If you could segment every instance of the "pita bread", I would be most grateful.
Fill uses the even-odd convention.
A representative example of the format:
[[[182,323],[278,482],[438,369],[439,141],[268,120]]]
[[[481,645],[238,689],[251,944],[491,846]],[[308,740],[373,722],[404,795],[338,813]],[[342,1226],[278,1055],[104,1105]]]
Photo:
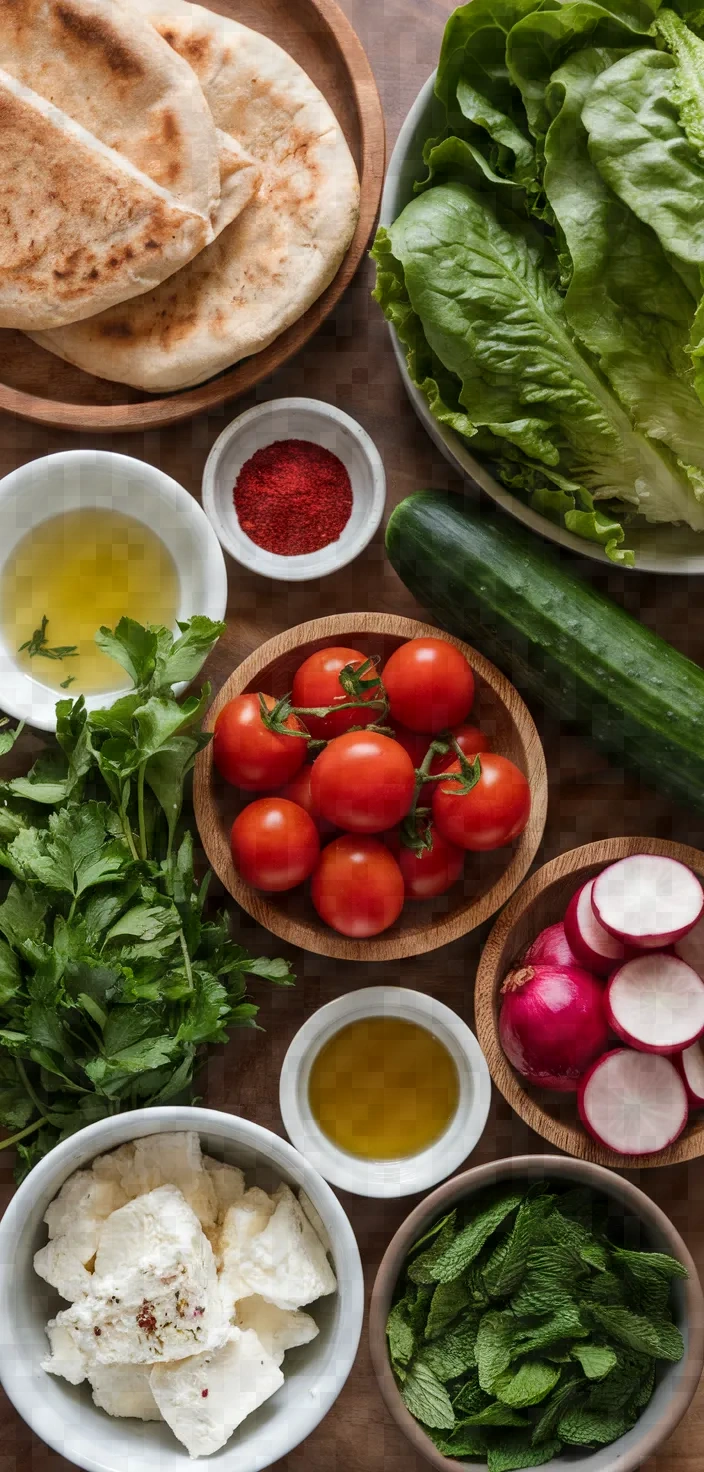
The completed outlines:
[[[353,237],[358,217],[359,186],[354,162],[332,110],[305,72],[271,40],[231,20],[180,0],[138,0],[141,13],[151,15],[162,36],[191,64],[202,86],[217,127],[235,137],[261,166],[262,178],[254,199],[234,222],[189,265],[157,289],[76,326],[32,334],[37,342],[86,371],[153,392],[176,390],[197,384],[265,347],[305,312],[333,279]]]
[[[0,231],[0,326],[29,328],[49,326],[90,315],[97,303],[110,304],[148,288],[176,270],[200,250],[213,230],[205,216],[185,209],[164,190],[63,113],[0,70],[0,203],[3,227]]]
[[[220,202],[219,144],[212,116],[192,69],[156,34],[154,28],[123,0],[0,0],[0,67],[54,105],[164,189],[188,209],[214,219]]]

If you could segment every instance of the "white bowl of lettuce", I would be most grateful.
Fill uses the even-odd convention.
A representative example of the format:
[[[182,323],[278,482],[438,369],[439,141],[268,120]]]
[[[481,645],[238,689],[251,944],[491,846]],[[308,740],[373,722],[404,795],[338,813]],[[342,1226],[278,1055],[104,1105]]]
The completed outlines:
[[[390,163],[375,249],[378,299],[387,316],[404,382],[417,413],[437,446],[472,482],[525,524],[571,550],[645,571],[704,573],[704,306],[699,306],[704,252],[704,40],[658,0],[646,0],[640,9],[616,0],[610,11],[565,0],[558,10],[539,10],[540,0],[509,0],[499,9],[489,0],[475,0],[456,11],[447,24],[437,73],[423,87],[404,123]]]

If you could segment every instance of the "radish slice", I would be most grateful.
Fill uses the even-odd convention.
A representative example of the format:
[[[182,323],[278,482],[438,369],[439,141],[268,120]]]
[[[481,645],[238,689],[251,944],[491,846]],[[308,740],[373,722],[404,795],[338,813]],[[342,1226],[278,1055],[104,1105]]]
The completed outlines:
[[[674,860],[656,855],[634,855],[609,866],[593,882],[592,903],[596,917],[603,927],[628,945],[641,949],[662,948],[677,940],[694,927],[704,911],[704,892],[698,878],[684,865]]]
[[[604,929],[597,919],[592,906],[592,895],[594,880],[590,880],[578,890],[571,900],[565,916],[564,929],[570,947],[579,963],[599,975],[608,976],[619,962],[626,960],[629,953],[624,943]]]
[[[605,998],[607,1018],[614,1031],[625,1041],[641,1051],[668,1054],[687,1048],[698,1039],[704,1030],[704,983],[694,970],[674,955],[665,953],[651,953],[628,961],[613,974],[606,989]]]
[[[664,1149],[679,1137],[687,1122],[688,1104],[685,1086],[676,1068],[668,1058],[637,1052],[624,1048],[607,1053],[593,1065],[581,1082],[578,1098],[579,1113],[586,1129],[599,1143],[622,1155],[645,1155]]]
[[[675,954],[693,968],[702,979],[704,979],[704,920],[700,920],[696,926],[683,937],[677,941],[674,947]]]
[[[542,930],[525,952],[521,961],[521,966],[548,964],[564,967],[574,966],[577,962],[577,958],[572,949],[566,936],[565,927],[562,923],[557,923]]]
[[[699,1108],[704,1106],[704,1053],[699,1040],[675,1059],[684,1081],[691,1107]]]

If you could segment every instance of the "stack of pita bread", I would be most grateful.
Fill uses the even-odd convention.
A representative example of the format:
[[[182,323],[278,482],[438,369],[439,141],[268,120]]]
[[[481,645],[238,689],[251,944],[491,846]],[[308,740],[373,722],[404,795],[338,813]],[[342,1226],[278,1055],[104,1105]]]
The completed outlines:
[[[0,233],[0,326],[21,328],[40,345],[88,372],[154,393],[191,387],[263,348],[301,316],[333,279],[354,235],[359,211],[359,183],[346,140],[327,102],[298,64],[271,40],[225,17],[183,0],[0,0],[0,193],[3,227]]]

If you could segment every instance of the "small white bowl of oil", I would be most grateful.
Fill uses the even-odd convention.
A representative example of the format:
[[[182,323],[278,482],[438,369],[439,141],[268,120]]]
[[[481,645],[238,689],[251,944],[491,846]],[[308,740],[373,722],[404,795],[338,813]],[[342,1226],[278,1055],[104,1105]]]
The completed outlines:
[[[114,627],[122,616],[172,629],[197,613],[221,620],[227,605],[227,575],[220,545],[199,503],[179,484],[158,468],[133,458],[101,450],[79,450],[59,453],[30,462],[0,480],[0,710],[41,730],[55,730],[55,701],[84,694],[88,710],[108,705],[131,685],[128,675],[94,644],[94,635],[101,626]]]
[[[296,1034],[285,1057],[280,1080],[280,1109],[291,1142],[330,1183],[357,1195],[379,1198],[396,1198],[430,1189],[458,1169],[472,1152],[484,1132],[491,1099],[491,1081],[485,1058],[473,1033],[457,1014],[433,997],[399,987],[370,987],[342,996],[317,1011]]]

